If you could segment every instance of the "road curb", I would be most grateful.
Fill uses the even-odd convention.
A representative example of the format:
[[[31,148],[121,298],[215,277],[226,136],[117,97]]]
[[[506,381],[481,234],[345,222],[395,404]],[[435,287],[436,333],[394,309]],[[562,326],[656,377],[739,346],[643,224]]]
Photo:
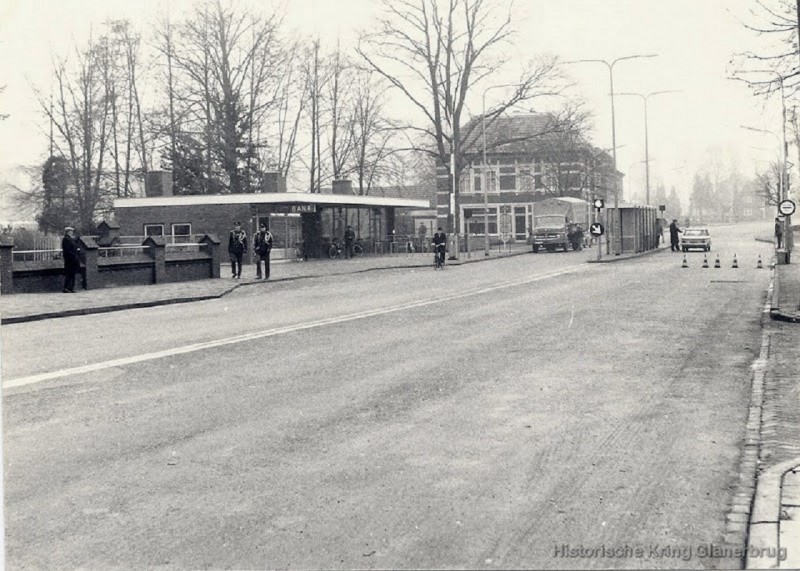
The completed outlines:
[[[370,268],[326,274],[297,276],[278,278],[267,280],[257,280],[235,283],[229,288],[217,294],[207,294],[194,296],[138,302],[65,310],[27,315],[4,317],[0,318],[0,325],[7,325],[68,317],[106,313],[135,309],[194,302],[221,298],[235,290],[241,287],[267,283],[275,283],[362,273],[387,270],[427,268],[428,264],[405,265]],[[459,260],[450,266],[458,266],[466,264],[503,259],[530,253],[526,251],[508,253],[498,257],[480,258]]]
[[[633,254],[609,255],[605,258],[598,260],[588,260],[587,263],[611,263],[634,259],[644,256],[667,251],[666,248],[656,248],[656,249],[639,252]]]
[[[748,532],[746,569],[776,569],[780,567],[779,551],[781,547],[780,534],[782,487],[783,480],[786,474],[800,467],[800,456],[773,466],[760,473],[757,478],[756,489],[750,520]]]

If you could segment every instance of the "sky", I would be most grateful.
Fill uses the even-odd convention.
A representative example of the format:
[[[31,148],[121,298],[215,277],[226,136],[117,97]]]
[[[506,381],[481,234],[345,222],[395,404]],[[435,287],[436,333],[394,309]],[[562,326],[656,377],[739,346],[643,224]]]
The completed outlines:
[[[649,149],[652,191],[658,182],[675,187],[687,207],[693,174],[707,161],[709,149],[720,148],[736,158],[742,172],[748,174],[775,158],[779,144],[777,135],[743,130],[742,125],[780,133],[780,103],[776,96],[769,100],[754,98],[743,84],[730,80],[732,54],[755,46],[757,39],[740,24],[754,4],[749,0],[517,0],[514,12],[517,32],[508,75],[495,78],[498,85],[514,81],[513,64],[541,53],[552,53],[563,60],[598,59],[609,61],[635,54],[659,54],[651,58],[617,62],[613,71],[615,92],[649,93],[664,90],[678,91],[648,99]],[[177,17],[192,5],[192,0],[0,0],[0,85],[7,85],[0,97],[0,112],[11,116],[0,124],[0,171],[7,171],[17,165],[42,163],[47,149],[46,124],[36,107],[31,85],[48,90],[51,53],[62,53],[108,18],[127,18],[144,28],[158,14],[167,11]],[[285,0],[286,24],[300,34],[320,37],[322,44],[334,45],[339,37],[344,48],[354,45],[359,31],[368,27],[379,10],[378,0]],[[617,167],[627,180],[624,199],[633,192],[643,199],[645,146],[643,102],[639,97],[616,96]],[[601,148],[612,148],[609,70],[603,63],[569,64],[566,70],[575,84],[570,93],[584,98],[595,117],[594,143]],[[392,107],[401,114],[404,102],[397,98]],[[551,103],[536,102],[536,111],[545,111]]]

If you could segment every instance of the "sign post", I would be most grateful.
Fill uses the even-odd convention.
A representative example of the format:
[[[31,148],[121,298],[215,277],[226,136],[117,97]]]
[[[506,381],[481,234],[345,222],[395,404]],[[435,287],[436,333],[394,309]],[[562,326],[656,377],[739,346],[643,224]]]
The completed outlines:
[[[594,200],[595,214],[596,222],[591,225],[590,232],[593,236],[597,238],[598,246],[598,250],[597,259],[598,261],[602,260],[602,241],[600,238],[604,233],[603,225],[599,221],[601,212],[604,207],[604,200],[599,198]]]
[[[794,201],[787,199],[780,201],[778,208],[779,212],[784,216],[784,248],[786,252],[786,263],[789,264],[791,257],[791,251],[793,247],[793,232],[791,224],[791,216],[796,212],[796,205]]]

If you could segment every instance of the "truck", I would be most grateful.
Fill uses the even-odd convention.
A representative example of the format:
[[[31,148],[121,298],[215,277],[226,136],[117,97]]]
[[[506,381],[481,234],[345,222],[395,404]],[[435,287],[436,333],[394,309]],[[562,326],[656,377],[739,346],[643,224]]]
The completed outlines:
[[[533,207],[533,218],[528,242],[532,247],[534,254],[543,248],[552,253],[561,247],[565,252],[571,247],[575,250],[579,250],[585,245],[587,238],[587,233],[590,222],[591,205],[585,200],[569,197],[552,197],[535,203]]]

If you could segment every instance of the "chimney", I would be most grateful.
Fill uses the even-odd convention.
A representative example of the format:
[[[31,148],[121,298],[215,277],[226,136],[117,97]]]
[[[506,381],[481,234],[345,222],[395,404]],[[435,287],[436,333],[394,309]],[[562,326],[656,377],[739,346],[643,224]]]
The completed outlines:
[[[172,171],[166,170],[149,171],[145,175],[145,197],[173,196],[172,188],[173,186]]]
[[[286,178],[279,172],[264,172],[262,180],[262,192],[267,193],[286,193]]]
[[[332,182],[332,194],[339,195],[353,195],[352,181],[348,179],[337,179]]]

